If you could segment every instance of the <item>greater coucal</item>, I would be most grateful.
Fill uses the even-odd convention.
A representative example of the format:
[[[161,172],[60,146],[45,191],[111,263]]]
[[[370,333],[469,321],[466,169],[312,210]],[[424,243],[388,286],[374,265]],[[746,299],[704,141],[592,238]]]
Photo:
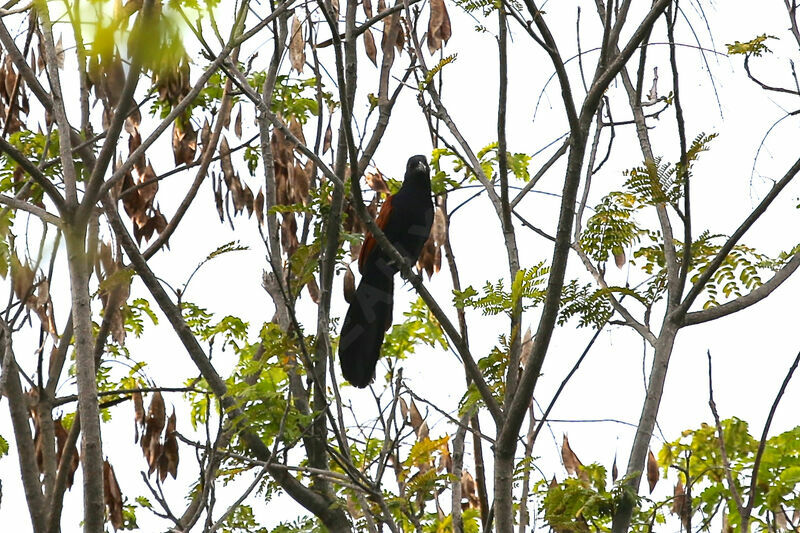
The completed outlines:
[[[358,263],[362,276],[343,323],[339,347],[339,357],[344,378],[356,387],[364,388],[372,381],[386,330],[391,326],[393,303],[393,279],[399,268],[378,245],[372,234],[368,233],[360,251]],[[376,222],[388,239],[406,261],[416,262],[430,232],[434,216],[429,167],[424,155],[415,155],[408,160],[403,184],[396,194],[388,196],[380,210]]]

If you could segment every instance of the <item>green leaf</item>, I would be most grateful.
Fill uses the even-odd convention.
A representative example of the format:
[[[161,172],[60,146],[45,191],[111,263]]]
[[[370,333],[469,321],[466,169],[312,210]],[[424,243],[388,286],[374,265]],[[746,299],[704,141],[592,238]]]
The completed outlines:
[[[503,279],[495,283],[487,282],[483,289],[482,295],[470,285],[462,291],[453,290],[454,305],[459,308],[469,307],[481,310],[484,315],[496,315],[503,312],[510,313],[515,299],[522,299],[523,310],[534,307],[543,302],[546,295],[545,286],[549,272],[549,267],[545,266],[543,261],[531,267],[520,270],[516,276],[510,292],[506,291]]]
[[[732,44],[726,44],[728,55],[735,55],[740,54],[751,55],[758,57],[765,53],[771,53],[771,51],[764,43],[769,39],[778,39],[778,37],[765,34],[763,34],[749,41],[744,42],[736,41]]]
[[[428,71],[424,79],[420,85],[420,91],[425,90],[431,82],[436,74],[440,72],[444,66],[454,62],[457,58],[457,54],[452,54],[443,58],[435,65]]]

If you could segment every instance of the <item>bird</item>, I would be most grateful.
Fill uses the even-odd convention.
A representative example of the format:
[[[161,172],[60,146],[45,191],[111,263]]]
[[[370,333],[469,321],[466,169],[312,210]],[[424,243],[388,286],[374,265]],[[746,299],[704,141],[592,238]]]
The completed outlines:
[[[343,377],[355,387],[365,388],[372,382],[385,333],[392,324],[394,278],[400,267],[379,247],[373,235],[367,233],[359,255],[358,262],[361,278],[344,319],[339,342],[339,356]],[[375,221],[406,262],[416,262],[429,236],[434,217],[429,166],[425,155],[415,155],[408,160],[403,183],[397,193],[386,198]]]

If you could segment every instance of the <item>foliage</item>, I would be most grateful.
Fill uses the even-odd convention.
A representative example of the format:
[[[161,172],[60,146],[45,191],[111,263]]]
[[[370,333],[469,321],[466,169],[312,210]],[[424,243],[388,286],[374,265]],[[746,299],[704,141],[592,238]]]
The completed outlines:
[[[777,39],[777,37],[765,34],[763,34],[745,42],[736,41],[732,44],[726,44],[728,55],[751,55],[756,57],[760,57],[765,53],[771,53],[771,51],[764,43],[770,39]]]
[[[434,149],[432,157],[432,168],[437,172],[432,179],[435,183],[435,178],[442,171],[441,158],[447,157],[451,166],[453,174],[463,174],[463,178],[459,183],[467,182],[474,183],[478,181],[470,164],[448,149]],[[499,167],[498,154],[498,142],[492,142],[476,152],[476,156],[480,163],[481,168],[485,176],[491,180],[495,179],[496,171]],[[525,182],[530,180],[529,166],[532,158],[529,154],[507,152],[507,165],[511,176]]]
[[[741,520],[725,474],[726,467],[721,456],[718,430],[714,426],[703,424],[700,428],[684,431],[679,439],[665,443],[659,454],[659,462],[665,473],[671,468],[678,468],[685,485],[691,480],[694,499],[692,511],[702,513],[704,517],[712,516],[719,509],[723,510],[731,527],[738,530]],[[800,426],[766,439],[756,484],[752,519],[757,531],[770,531],[776,515],[782,514],[784,509],[796,509],[800,502]],[[747,422],[736,418],[721,420],[730,474],[737,491],[746,501],[750,496],[751,482],[759,441],[750,434]]]
[[[543,302],[546,295],[544,288],[550,268],[541,262],[536,265],[519,271],[516,278],[512,284],[511,291],[506,291],[503,279],[493,283],[487,282],[483,289],[482,294],[470,286],[461,291],[453,290],[455,306],[459,308],[473,308],[479,310],[485,315],[496,315],[502,313],[510,313],[516,301],[521,301],[523,309],[531,308]]]
[[[411,306],[409,310],[403,312],[404,320],[392,326],[385,336],[382,352],[388,359],[404,358],[415,352],[415,347],[421,343],[431,347],[438,346],[447,350],[448,344],[441,327],[422,299],[418,298]]]

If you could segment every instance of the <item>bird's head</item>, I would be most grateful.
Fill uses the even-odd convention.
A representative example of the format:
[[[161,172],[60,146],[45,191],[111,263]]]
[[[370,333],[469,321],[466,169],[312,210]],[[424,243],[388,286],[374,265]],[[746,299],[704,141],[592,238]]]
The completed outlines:
[[[407,165],[406,174],[407,178],[414,175],[427,178],[429,179],[430,172],[428,163],[426,157],[423,155],[416,155],[409,158]]]

